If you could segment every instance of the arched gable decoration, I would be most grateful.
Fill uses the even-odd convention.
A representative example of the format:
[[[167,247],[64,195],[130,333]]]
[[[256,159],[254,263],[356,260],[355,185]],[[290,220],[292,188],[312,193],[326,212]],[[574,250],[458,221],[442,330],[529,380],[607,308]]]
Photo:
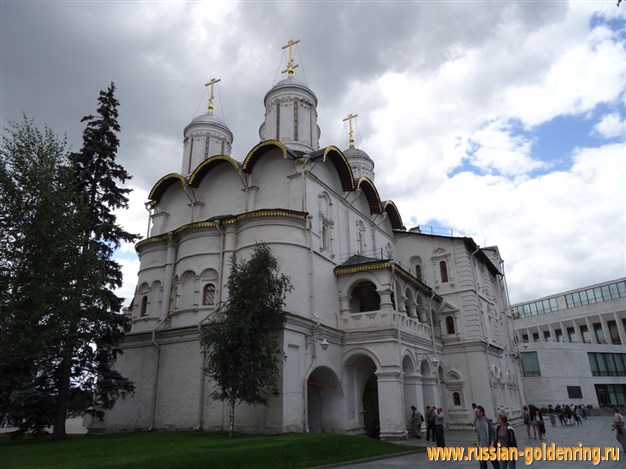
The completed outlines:
[[[365,177],[361,177],[358,182],[357,189],[360,189],[364,192],[369,204],[371,214],[378,214],[382,213],[382,206],[380,198],[377,190],[372,182],[369,178]]]
[[[388,200],[383,203],[383,209],[387,214],[391,223],[393,229],[406,231],[406,229],[402,221],[399,211],[397,207],[393,201]]]
[[[355,190],[354,177],[350,166],[344,154],[335,146],[327,146],[323,151],[321,158],[325,164],[328,158],[333,164],[340,178],[342,185],[343,191],[351,191]],[[315,160],[315,157],[311,158]]]
[[[188,184],[191,187],[197,188],[204,177],[210,171],[217,166],[223,163],[229,164],[236,170],[240,169],[239,163],[228,155],[216,155],[207,159],[200,163],[190,176]]]
[[[242,172],[250,173],[253,167],[259,159],[259,158],[272,149],[278,149],[281,153],[283,158],[288,158],[291,152],[286,147],[284,144],[277,140],[266,140],[256,145],[248,154],[242,164]]]
[[[186,183],[185,179],[181,174],[175,173],[171,173],[164,176],[154,185],[149,194],[148,198],[150,202],[153,206],[157,204],[167,189],[174,183],[179,182],[184,187]]]

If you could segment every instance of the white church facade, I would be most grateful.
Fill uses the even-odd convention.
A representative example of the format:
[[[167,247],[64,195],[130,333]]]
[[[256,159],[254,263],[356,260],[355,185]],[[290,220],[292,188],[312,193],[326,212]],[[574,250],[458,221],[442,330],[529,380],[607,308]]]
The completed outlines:
[[[280,335],[285,360],[281,362],[280,394],[267,407],[240,405],[236,411],[236,431],[251,433],[322,432],[367,434],[378,420],[382,439],[406,438],[411,404],[423,411],[427,405],[443,406],[449,427],[468,428],[473,420],[472,402],[483,405],[491,415],[502,412],[514,419],[520,418],[523,399],[520,358],[515,348],[503,263],[497,247],[480,248],[471,238],[426,234],[417,229],[406,230],[395,203],[381,199],[374,183],[374,161],[363,151],[355,147],[351,131],[349,146],[344,152],[335,146],[320,147],[316,95],[294,75],[295,66],[290,56],[286,76],[265,94],[265,119],[260,128],[260,142],[240,161],[230,155],[233,133],[212,110],[212,92],[208,113],[197,117],[185,128],[181,173],[164,175],[150,192],[150,233],[136,245],[140,261],[136,294],[131,307],[132,329],[126,336],[116,368],[136,383],[135,395],[119,402],[106,416],[106,431],[161,430],[225,430],[228,423],[227,404],[209,398],[214,385],[204,374],[200,332],[229,293],[225,288],[231,256],[248,257],[258,241],[266,243],[277,257],[283,273],[290,277],[295,290],[286,297],[287,321]]]

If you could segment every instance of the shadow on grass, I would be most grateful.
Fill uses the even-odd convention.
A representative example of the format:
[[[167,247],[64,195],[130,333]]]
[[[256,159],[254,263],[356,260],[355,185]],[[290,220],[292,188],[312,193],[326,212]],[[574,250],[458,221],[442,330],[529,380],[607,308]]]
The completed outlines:
[[[134,467],[166,468],[183,466],[187,468],[270,468],[274,469],[289,468],[307,468],[324,465],[416,451],[412,448],[360,436],[338,435],[291,434],[271,436],[257,436],[239,435],[231,439],[224,433],[159,432],[155,433],[122,433],[99,435],[72,435],[67,440],[55,442],[45,438],[12,440],[6,435],[0,436],[1,468],[119,468]]]

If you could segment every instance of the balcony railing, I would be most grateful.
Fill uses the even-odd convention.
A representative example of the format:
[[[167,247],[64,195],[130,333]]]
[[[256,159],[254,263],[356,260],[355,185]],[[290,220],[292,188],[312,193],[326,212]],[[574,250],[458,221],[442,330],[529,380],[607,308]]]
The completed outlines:
[[[339,328],[347,332],[359,330],[388,329],[392,328],[427,339],[431,339],[431,326],[416,319],[390,309],[383,310],[379,310],[347,314],[339,318]]]

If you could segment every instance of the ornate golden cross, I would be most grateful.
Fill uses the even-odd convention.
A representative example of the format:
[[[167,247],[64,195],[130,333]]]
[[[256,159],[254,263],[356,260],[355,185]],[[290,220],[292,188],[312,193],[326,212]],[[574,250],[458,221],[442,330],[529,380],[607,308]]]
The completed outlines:
[[[214,101],[214,85],[222,80],[213,78],[209,82],[205,84],[205,87],[210,85],[210,95],[208,107],[208,112],[212,114],[214,110],[213,99]]]
[[[287,68],[280,73],[287,73],[288,77],[294,76],[294,71],[298,66],[298,64],[293,64],[294,61],[292,53],[292,47],[301,41],[298,39],[294,40],[290,39],[286,45],[281,47],[283,50],[289,47],[289,58]]]
[[[357,117],[358,115],[359,114],[352,115],[354,114],[350,114],[345,118],[343,120],[344,122],[347,121],[349,122],[349,144],[350,146],[354,146],[355,142],[353,137],[352,120],[352,119]]]

